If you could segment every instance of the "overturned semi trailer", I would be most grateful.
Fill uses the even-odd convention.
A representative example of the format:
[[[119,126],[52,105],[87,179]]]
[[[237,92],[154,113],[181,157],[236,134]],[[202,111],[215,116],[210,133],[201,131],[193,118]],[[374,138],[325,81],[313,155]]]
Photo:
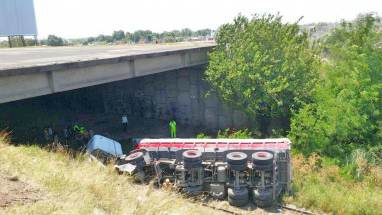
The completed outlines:
[[[251,201],[261,207],[266,207],[272,204],[283,193],[290,191],[292,177],[291,172],[291,165],[290,140],[285,138],[277,139],[142,139],[137,141],[135,149],[127,155],[121,156],[116,167],[119,171],[136,175],[142,178],[155,175],[160,185],[166,179],[171,180],[178,189],[190,194],[195,194],[206,192],[216,199],[223,199],[227,198],[230,204],[236,206],[242,206]]]

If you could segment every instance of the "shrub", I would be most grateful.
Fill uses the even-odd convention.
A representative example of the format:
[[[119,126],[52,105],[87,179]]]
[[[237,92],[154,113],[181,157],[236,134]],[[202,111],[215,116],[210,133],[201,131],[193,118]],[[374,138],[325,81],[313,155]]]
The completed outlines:
[[[49,35],[47,39],[47,45],[52,46],[63,46],[64,44],[64,40],[61,38],[57,36],[53,35]]]
[[[207,139],[211,138],[211,137],[203,133],[200,133],[196,135],[196,138],[199,139]]]
[[[328,52],[328,60],[322,67],[322,78],[316,88],[313,98],[313,102],[301,109],[298,114],[293,117],[291,124],[291,131],[289,136],[293,141],[298,149],[304,153],[317,152],[332,156],[343,156],[352,152],[355,148],[369,146],[377,146],[382,140],[382,115],[381,111],[382,103],[382,48],[377,45],[377,41],[382,41],[382,33],[377,30],[378,20],[372,15],[366,15],[358,19],[354,24],[345,22],[328,37],[326,45]]]
[[[232,24],[224,24],[218,31],[216,37],[217,46],[209,56],[209,63],[206,73],[206,79],[214,90],[223,101],[245,112],[259,123],[261,134],[270,135],[271,120],[275,119],[281,122],[284,129],[288,129],[290,115],[299,109],[305,102],[309,101],[318,76],[317,66],[319,62],[316,51],[311,45],[305,32],[301,32],[297,23],[291,24],[283,24],[280,16],[267,15],[255,16],[251,19],[239,15]]]
[[[321,157],[316,154],[306,157],[300,154],[295,154],[292,159],[293,173],[293,192],[292,196],[286,196],[284,200],[297,205],[301,207],[305,207],[335,214],[378,214],[382,210],[382,206],[380,203],[382,199],[382,183],[380,183],[382,178],[382,168],[375,166],[369,166],[367,171],[364,172],[362,180],[353,180],[343,176],[343,169],[336,165],[331,163],[330,159],[325,157]],[[358,152],[360,157],[362,157],[362,152]],[[361,166],[365,164],[362,158]]]
[[[246,139],[251,138],[253,137],[253,133],[247,129],[239,130],[229,129],[227,129],[223,131],[220,130],[218,133],[217,138],[221,138],[238,139]]]
[[[227,138],[230,139],[244,139],[253,138],[254,135],[255,134],[248,130],[249,129],[237,130],[228,128],[224,130],[219,130],[217,135],[216,138],[221,139]],[[203,133],[199,133],[201,134],[197,134],[196,138],[202,139],[205,138],[211,138],[211,136],[209,136]]]

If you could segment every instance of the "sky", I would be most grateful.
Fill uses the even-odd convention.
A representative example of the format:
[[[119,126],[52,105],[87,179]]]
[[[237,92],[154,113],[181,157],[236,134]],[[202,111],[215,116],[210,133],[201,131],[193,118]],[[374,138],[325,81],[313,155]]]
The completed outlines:
[[[207,28],[216,29],[221,25],[231,21],[240,13],[246,16],[250,16],[254,14],[273,13],[281,13],[284,22],[294,22],[302,16],[301,24],[316,22],[337,22],[343,19],[352,21],[359,13],[376,12],[382,16],[382,0],[190,0],[186,1],[182,0],[34,0],[39,38],[44,38],[51,33],[66,38],[75,38],[93,36],[101,34],[110,34],[115,30],[122,30],[132,32],[136,30],[151,30],[155,32],[170,31],[176,29],[189,28],[193,30]]]

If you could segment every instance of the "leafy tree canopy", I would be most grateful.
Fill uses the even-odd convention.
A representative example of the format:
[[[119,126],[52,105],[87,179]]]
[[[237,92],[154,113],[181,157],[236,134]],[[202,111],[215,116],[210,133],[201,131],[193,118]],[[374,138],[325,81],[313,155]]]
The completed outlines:
[[[125,35],[124,31],[120,30],[116,31],[114,31],[112,35],[113,40],[116,41],[120,41],[124,39],[125,39]]]
[[[222,100],[245,112],[260,124],[262,133],[267,132],[269,123],[272,118],[282,118],[288,121],[293,113],[297,111],[301,106],[310,100],[318,78],[318,66],[320,62],[316,50],[313,45],[309,43],[307,33],[301,32],[297,23],[287,24],[282,23],[281,16],[267,15],[260,16],[256,15],[251,20],[243,16],[238,16],[233,23],[223,25],[218,31],[216,37],[217,46],[210,56],[209,64],[206,73],[206,79]]]
[[[368,14],[360,17],[353,23],[345,22],[323,41],[327,51],[327,57],[322,69],[321,80],[317,86],[316,92],[313,96],[313,103],[305,106],[292,120],[290,136],[293,140],[297,148],[306,153],[315,152],[321,152],[334,155],[345,154],[354,147],[367,146],[375,146],[381,143],[382,139],[382,52],[381,44],[382,35],[378,28],[380,22],[374,14]]]
[[[63,46],[64,44],[64,40],[61,38],[57,36],[53,35],[49,35],[47,39],[47,45],[52,46]]]

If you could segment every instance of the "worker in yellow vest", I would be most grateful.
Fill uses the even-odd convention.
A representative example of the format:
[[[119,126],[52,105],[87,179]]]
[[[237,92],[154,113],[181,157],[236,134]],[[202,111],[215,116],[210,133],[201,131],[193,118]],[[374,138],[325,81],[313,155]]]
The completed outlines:
[[[169,124],[170,134],[171,138],[176,138],[176,124],[175,120],[171,120]]]

